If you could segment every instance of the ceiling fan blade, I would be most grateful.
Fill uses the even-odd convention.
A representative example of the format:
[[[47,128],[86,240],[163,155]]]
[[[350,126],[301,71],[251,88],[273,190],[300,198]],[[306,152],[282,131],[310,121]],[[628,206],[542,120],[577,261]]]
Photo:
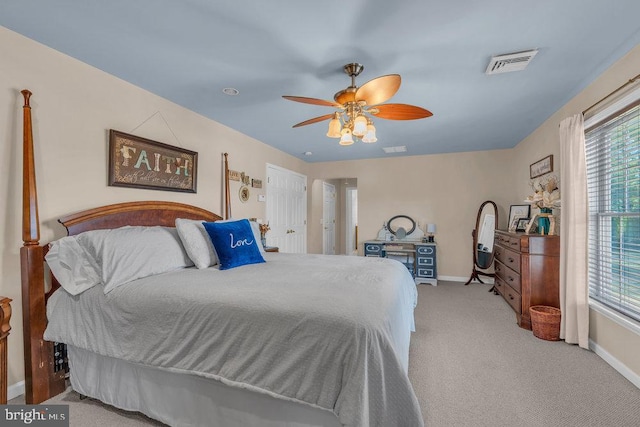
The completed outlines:
[[[356,101],[365,101],[367,105],[377,105],[390,99],[399,89],[401,82],[401,77],[397,74],[392,74],[383,76],[370,80],[357,89],[355,96]]]
[[[410,120],[426,118],[432,116],[433,113],[421,107],[405,104],[382,104],[374,107],[369,113],[379,118],[393,120]]]
[[[330,119],[334,117],[334,113],[330,113],[332,114],[329,114],[313,118],[299,123],[293,126],[293,128],[299,127],[319,122]]]
[[[341,105],[333,101],[329,101],[320,99],[307,97],[291,96],[281,96],[288,100],[309,104],[317,105],[328,106],[339,108],[345,108]]]

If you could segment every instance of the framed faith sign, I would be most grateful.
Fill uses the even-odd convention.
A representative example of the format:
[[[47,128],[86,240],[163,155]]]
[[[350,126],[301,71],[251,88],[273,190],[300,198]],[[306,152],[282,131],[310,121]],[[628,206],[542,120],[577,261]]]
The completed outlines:
[[[108,186],[115,186],[197,193],[197,152],[192,151],[143,138],[111,129],[109,139],[109,169]]]

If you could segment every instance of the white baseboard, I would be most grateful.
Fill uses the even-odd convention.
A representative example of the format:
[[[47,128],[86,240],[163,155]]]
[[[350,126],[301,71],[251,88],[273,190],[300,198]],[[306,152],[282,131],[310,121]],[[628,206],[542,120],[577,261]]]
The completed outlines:
[[[640,375],[634,372],[592,340],[590,338],[589,343],[589,348],[605,361],[623,376],[640,389]]]
[[[7,394],[7,399],[10,400],[22,395],[25,393],[25,381],[21,381],[17,383],[9,386],[8,385]]]
[[[469,277],[449,276],[438,276],[438,280],[449,281],[461,282],[466,283],[469,279]],[[486,284],[492,284],[494,283],[494,279],[490,277],[482,277],[482,281]],[[478,283],[475,281],[471,283]]]

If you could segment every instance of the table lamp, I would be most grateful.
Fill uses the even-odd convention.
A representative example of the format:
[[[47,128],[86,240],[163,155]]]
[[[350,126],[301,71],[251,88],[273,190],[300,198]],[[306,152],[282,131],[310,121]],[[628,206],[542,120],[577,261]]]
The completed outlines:
[[[436,231],[436,225],[434,224],[427,224],[428,242],[434,242],[434,235]]]

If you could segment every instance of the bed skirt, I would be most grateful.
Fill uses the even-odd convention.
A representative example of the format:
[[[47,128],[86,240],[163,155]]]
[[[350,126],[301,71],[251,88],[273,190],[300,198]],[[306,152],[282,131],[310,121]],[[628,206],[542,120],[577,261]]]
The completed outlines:
[[[124,410],[140,412],[152,418],[172,426],[279,427],[341,427],[338,419],[332,412],[300,403],[280,399],[264,394],[226,385],[218,381],[198,376],[167,371],[99,355],[73,346],[68,346],[71,386],[76,392]]]

